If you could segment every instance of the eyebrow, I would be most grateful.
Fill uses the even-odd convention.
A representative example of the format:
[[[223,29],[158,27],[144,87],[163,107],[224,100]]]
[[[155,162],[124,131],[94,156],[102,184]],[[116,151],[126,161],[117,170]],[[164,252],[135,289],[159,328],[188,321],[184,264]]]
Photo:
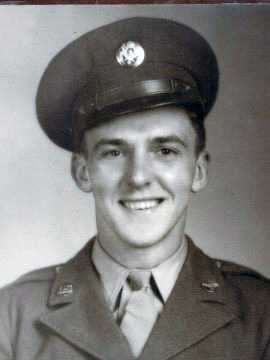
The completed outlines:
[[[175,135],[170,135],[168,136],[161,136],[155,137],[151,139],[152,142],[160,144],[173,143],[178,143],[183,146],[186,147],[187,147],[187,145],[185,141],[179,137]]]
[[[107,138],[103,138],[96,143],[94,147],[94,150],[97,150],[99,147],[111,145],[114,146],[120,146],[126,144],[126,142],[124,140],[116,138],[115,139]]]

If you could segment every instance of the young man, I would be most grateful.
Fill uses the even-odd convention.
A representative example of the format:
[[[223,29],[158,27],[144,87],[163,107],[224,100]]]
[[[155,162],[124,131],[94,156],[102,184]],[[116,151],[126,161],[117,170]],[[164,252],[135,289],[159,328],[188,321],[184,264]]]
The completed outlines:
[[[57,55],[49,65],[41,81],[37,97],[37,107],[40,123],[50,138],[61,147],[72,151],[72,174],[79,188],[94,195],[96,210],[97,236],[77,255],[66,264],[33,272],[2,290],[0,297],[0,359],[40,360],[51,359],[87,359],[126,360],[135,358],[156,360],[175,359],[183,360],[232,359],[266,360],[270,358],[269,284],[266,280],[248,269],[209,258],[199,250],[185,234],[185,225],[190,196],[204,188],[207,182],[207,169],[208,157],[205,147],[205,133],[203,121],[215,101],[218,82],[218,70],[215,56],[208,43],[190,28],[164,19],[134,18],[114,23],[91,32],[78,39]]]

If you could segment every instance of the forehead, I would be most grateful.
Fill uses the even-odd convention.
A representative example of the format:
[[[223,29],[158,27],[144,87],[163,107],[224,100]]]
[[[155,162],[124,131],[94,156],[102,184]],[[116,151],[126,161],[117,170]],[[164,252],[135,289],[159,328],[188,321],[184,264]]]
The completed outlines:
[[[174,107],[166,107],[164,108],[151,110],[120,116],[119,118],[113,119],[105,123],[101,124],[86,131],[85,136],[86,145],[91,147],[101,140],[104,139],[112,140],[116,138],[128,143],[138,143],[149,140],[153,140],[158,137],[178,136],[180,139],[193,144],[196,136],[188,113],[182,109]]]

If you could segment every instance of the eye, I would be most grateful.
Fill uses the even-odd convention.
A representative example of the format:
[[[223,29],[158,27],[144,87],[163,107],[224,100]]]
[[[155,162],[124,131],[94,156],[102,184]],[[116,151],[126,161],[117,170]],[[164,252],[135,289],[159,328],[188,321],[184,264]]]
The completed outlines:
[[[103,157],[107,158],[111,158],[118,157],[122,154],[121,153],[120,151],[115,149],[110,149],[112,150],[108,150],[104,151],[102,155],[103,155]]]
[[[166,156],[172,155],[176,155],[178,152],[177,150],[165,147],[164,147],[160,149],[159,152],[161,155]]]
[[[121,154],[119,150],[111,150],[109,153],[109,155],[113,157],[117,157],[121,155],[119,154]]]
[[[160,149],[161,154],[164,155],[168,155],[172,153],[172,150],[167,148],[164,148]]]

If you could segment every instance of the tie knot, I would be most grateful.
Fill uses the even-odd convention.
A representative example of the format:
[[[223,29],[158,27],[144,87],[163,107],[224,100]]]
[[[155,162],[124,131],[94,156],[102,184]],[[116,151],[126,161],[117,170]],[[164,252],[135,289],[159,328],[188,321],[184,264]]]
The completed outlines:
[[[147,270],[134,270],[129,273],[128,280],[129,285],[132,291],[136,291],[149,287],[151,274],[151,271]]]

